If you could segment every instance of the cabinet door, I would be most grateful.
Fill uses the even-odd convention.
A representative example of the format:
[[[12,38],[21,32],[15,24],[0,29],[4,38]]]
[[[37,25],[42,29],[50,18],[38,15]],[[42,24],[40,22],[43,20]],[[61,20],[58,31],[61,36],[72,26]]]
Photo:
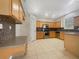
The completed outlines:
[[[5,15],[9,15],[11,10],[10,9],[10,5],[11,7],[10,2],[10,0],[0,0],[0,14]]]
[[[50,22],[49,24],[49,28],[54,28],[55,26],[54,22]]]
[[[52,28],[56,28],[56,22],[52,22]]]
[[[64,41],[64,32],[60,32],[60,39],[63,39]]]
[[[55,22],[55,28],[60,28],[61,27],[61,23],[59,22]]]
[[[49,28],[53,28],[53,25],[50,21],[49,26]]]
[[[37,39],[44,39],[44,32],[37,32],[36,35]]]
[[[49,32],[49,37],[52,38],[56,38],[56,33],[54,32]]]
[[[22,21],[23,21],[23,11],[21,6],[19,6],[20,10],[19,8],[19,20]]]
[[[19,18],[19,0],[12,0],[12,12],[13,16],[15,16],[18,20]]]
[[[25,0],[19,0],[19,18],[22,22],[23,21],[25,16],[23,6],[23,1]]]

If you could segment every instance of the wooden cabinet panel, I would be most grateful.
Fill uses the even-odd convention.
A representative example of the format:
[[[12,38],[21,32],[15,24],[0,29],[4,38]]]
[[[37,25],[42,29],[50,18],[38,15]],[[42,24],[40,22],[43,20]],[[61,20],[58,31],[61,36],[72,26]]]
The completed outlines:
[[[50,26],[49,24],[51,23],[47,22],[37,21],[36,23],[36,27],[43,27],[44,24],[48,24]]]
[[[12,1],[8,0],[0,0],[0,14],[3,15],[9,15],[10,11],[10,2]]]
[[[61,27],[61,23],[60,22],[56,22],[56,27],[59,28]]]
[[[56,38],[56,33],[54,32],[49,32],[49,38]]]
[[[44,23],[45,24],[48,24],[49,26],[49,28],[61,28],[61,22],[46,22],[38,21],[36,22],[37,26],[38,27],[42,27]]]
[[[55,28],[61,28],[61,24],[62,23],[58,22],[53,23],[55,24],[54,27]]]
[[[64,32],[60,32],[60,39],[63,39],[64,41]]]
[[[12,0],[12,15],[16,17],[18,20],[19,18],[19,0]]]
[[[44,39],[44,32],[37,32],[36,35],[37,39]]]
[[[23,21],[25,14],[24,16],[24,11],[22,7],[21,1],[19,0],[0,0],[0,15],[8,15],[14,18],[15,18],[16,21],[21,22]],[[22,1],[23,1],[24,0],[22,0]]]
[[[50,22],[49,27],[52,28],[60,28],[61,27],[61,23],[59,22]]]
[[[54,28],[55,25],[54,22],[50,22],[49,24],[49,28]]]
[[[67,50],[75,55],[79,57],[79,34],[65,34],[64,45]]]

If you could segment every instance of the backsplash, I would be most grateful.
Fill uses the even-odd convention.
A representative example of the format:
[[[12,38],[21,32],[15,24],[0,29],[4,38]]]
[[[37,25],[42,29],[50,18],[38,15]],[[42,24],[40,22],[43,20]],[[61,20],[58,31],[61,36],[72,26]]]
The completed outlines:
[[[6,16],[0,15],[0,25],[3,27],[0,27],[0,44],[9,42],[15,39],[15,21],[12,17],[8,16]]]

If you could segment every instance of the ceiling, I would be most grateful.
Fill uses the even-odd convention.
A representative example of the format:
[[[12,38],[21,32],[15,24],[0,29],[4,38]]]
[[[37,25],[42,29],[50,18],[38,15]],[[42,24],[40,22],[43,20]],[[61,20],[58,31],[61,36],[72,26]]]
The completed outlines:
[[[36,17],[36,18],[43,19],[55,19],[59,17],[67,14],[79,9],[79,0],[26,0],[25,5],[26,5],[26,9],[28,12],[30,14]]]

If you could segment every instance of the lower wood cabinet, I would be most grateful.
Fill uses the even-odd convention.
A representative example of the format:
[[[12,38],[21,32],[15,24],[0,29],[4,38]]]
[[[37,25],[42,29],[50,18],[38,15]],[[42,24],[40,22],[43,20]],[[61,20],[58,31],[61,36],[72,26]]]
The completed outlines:
[[[60,32],[60,39],[64,40],[64,32]]]
[[[44,39],[44,32],[37,32],[36,34],[36,38],[39,39]]]
[[[49,32],[49,38],[56,38],[56,32],[51,32],[53,31]]]
[[[70,34],[66,33],[65,35],[64,42],[64,46],[66,50],[70,52],[74,55],[79,57],[79,34],[74,32],[76,34]],[[78,57],[78,59],[79,59],[79,58]]]
[[[59,38],[63,40],[64,40],[64,32],[60,32],[58,36],[57,33],[52,31],[50,31],[49,34],[48,38]],[[39,32],[36,32],[36,38],[39,39],[44,39],[45,35],[45,33],[41,31],[37,31]]]

